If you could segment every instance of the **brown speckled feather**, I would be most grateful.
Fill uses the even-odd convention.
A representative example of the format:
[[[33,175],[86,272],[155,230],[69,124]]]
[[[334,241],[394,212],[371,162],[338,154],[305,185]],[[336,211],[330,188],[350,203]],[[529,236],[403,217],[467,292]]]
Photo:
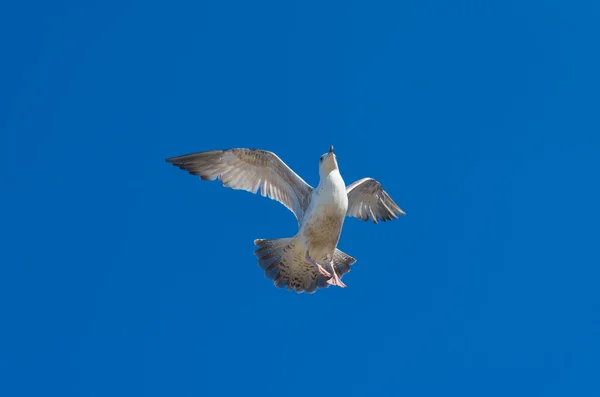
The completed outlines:
[[[255,252],[259,265],[265,272],[265,276],[272,281],[279,288],[284,288],[301,293],[305,292],[311,294],[320,288],[330,287],[325,276],[318,274],[314,266],[305,260],[305,250],[296,238],[282,238],[280,239],[258,239],[253,242],[258,248]],[[336,248],[334,254],[334,269],[340,278],[351,270],[350,266],[355,263],[356,259]],[[332,271],[331,266],[327,266],[328,270]]]

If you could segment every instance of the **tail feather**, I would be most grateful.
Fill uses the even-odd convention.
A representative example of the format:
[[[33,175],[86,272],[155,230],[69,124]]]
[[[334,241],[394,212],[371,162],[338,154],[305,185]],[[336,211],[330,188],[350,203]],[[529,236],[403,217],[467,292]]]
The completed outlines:
[[[347,273],[351,270],[350,266],[356,262],[356,259],[336,248],[334,252],[333,258],[334,264],[334,268],[336,272],[341,279],[343,275]],[[319,274],[318,283],[319,288],[327,288],[330,284],[327,283],[327,278]],[[326,266],[327,270],[331,270],[331,266]]]
[[[356,259],[338,249],[336,249],[334,253],[334,262],[335,268],[337,272],[340,277],[344,274],[350,271],[350,266],[356,262]]]
[[[282,238],[280,239],[258,239],[253,242],[258,248],[255,252],[259,265],[265,272],[265,276],[274,282],[275,286],[298,292],[314,293],[319,288],[327,288],[329,285],[326,278],[322,275],[318,274],[314,266],[305,260],[305,253],[299,241],[294,238]],[[336,249],[333,256],[334,268],[339,277],[350,271],[350,265],[356,262],[356,259]]]
[[[275,286],[298,292],[314,292],[317,288],[317,275],[313,268],[307,263],[304,260],[299,242],[294,238],[283,238],[279,239],[258,239],[254,241],[255,245],[259,247],[255,252],[259,265],[265,272],[265,276],[274,282]]]
[[[283,251],[290,243],[294,239],[290,238],[282,238],[280,239],[258,239],[254,241],[254,244],[260,248],[255,251],[255,254],[259,260],[259,265],[264,271],[268,268],[275,262],[277,262]]]

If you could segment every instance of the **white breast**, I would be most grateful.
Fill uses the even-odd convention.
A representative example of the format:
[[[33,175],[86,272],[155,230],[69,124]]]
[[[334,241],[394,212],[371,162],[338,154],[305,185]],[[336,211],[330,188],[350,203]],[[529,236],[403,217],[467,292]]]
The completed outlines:
[[[330,212],[336,212],[345,216],[348,206],[348,201],[345,184],[338,170],[327,174],[327,177],[322,178],[319,184],[312,194],[312,199],[308,210],[305,219],[310,218],[312,213],[325,211]]]

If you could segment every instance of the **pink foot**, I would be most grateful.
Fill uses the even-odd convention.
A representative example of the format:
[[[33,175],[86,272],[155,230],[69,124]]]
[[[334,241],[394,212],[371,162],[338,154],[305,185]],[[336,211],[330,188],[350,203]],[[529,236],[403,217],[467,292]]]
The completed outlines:
[[[335,267],[334,262],[331,255],[328,254],[326,260],[329,261],[331,269],[332,269],[333,276],[328,280],[327,279],[327,283],[334,286],[338,286],[342,288],[346,288],[346,284],[343,283],[340,278],[337,274],[335,270]]]
[[[317,264],[317,271],[322,275],[328,278],[332,278],[331,273],[330,273],[321,266],[322,265]]]
[[[332,277],[331,276],[331,274],[327,271],[319,264],[312,259],[309,255],[308,250],[306,253],[305,259],[310,263],[314,265],[318,273],[328,278]]]
[[[342,288],[346,288],[346,284],[343,283],[335,271],[334,270],[333,275],[328,281],[327,279],[327,283],[334,286],[338,286]]]

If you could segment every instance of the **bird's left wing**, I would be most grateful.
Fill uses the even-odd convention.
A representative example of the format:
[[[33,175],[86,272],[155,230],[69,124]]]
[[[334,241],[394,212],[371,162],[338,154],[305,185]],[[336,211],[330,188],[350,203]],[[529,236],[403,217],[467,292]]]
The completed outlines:
[[[255,193],[260,189],[262,196],[267,196],[281,203],[294,213],[298,221],[300,221],[310,201],[311,194],[313,189],[278,157],[273,152],[255,149],[235,148],[227,150],[215,150],[190,154],[166,159],[166,161],[204,180],[211,180],[220,179],[223,185],[235,189],[239,189]]]
[[[392,199],[383,189],[380,183],[374,179],[370,178],[363,178],[353,183],[347,187],[348,205],[347,216],[354,217],[366,221],[370,219],[375,223],[378,223],[378,219],[385,221],[399,218],[397,214],[405,215],[405,213]]]

